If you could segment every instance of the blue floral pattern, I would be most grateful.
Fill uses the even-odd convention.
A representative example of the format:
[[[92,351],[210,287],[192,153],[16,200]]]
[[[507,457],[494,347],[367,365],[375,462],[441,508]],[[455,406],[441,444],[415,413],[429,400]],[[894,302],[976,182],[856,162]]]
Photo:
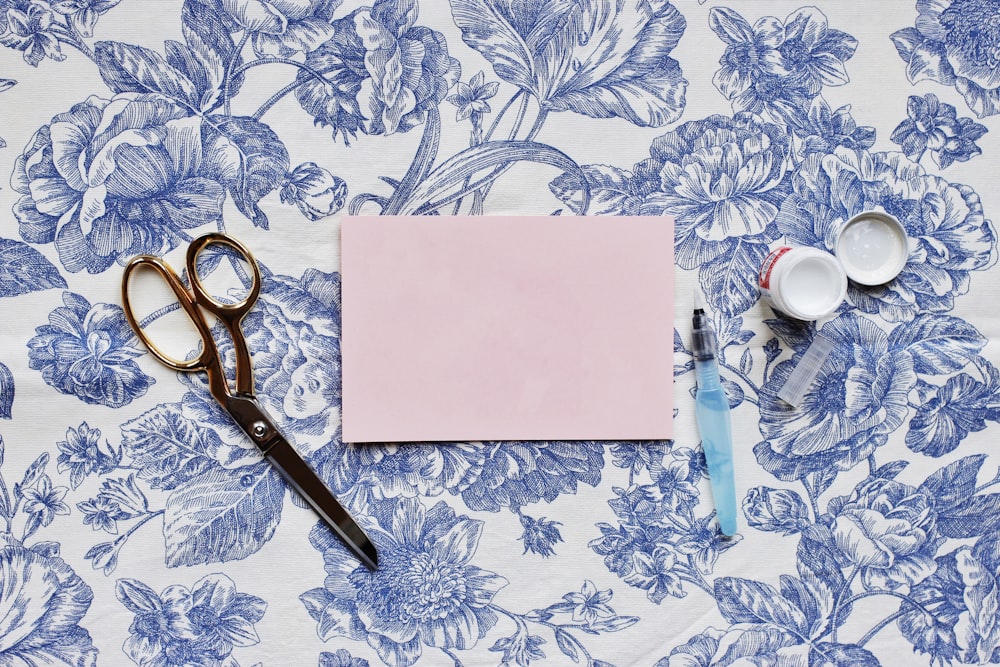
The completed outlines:
[[[1000,26],[996,19],[996,0],[921,0],[916,3],[918,14],[913,27],[906,27],[892,34],[892,39],[899,55],[906,64],[906,75],[912,83],[928,80],[953,87],[965,100],[969,107],[981,118],[1000,112],[1000,56],[997,51],[1000,44]]]
[[[887,20],[858,31],[862,13],[830,0],[802,6],[673,3],[666,0],[186,0],[160,5],[116,0],[0,0],[0,93],[17,112],[0,127],[0,155],[11,178],[0,199],[11,211],[0,239],[0,295],[8,305],[0,380],[0,412],[11,446],[0,451],[0,664],[234,666],[274,661],[327,667],[586,664],[672,666],[998,664],[997,588],[1000,581],[1000,491],[989,436],[1000,420],[1000,373],[992,352],[988,305],[999,245],[989,202],[993,116],[1000,112],[1000,7],[996,0],[922,0],[880,8]],[[698,285],[715,319],[722,376],[739,436],[740,535],[720,534],[686,390],[695,384],[681,297],[677,300],[675,440],[651,442],[562,441],[345,444],[341,435],[341,285],[335,243],[341,215],[543,214],[674,217],[678,295]],[[138,253],[177,255],[193,237],[219,229],[245,238],[264,260],[262,295],[245,321],[261,402],[372,537],[381,553],[379,570],[365,569],[310,513],[208,394],[203,376],[163,372],[145,352],[115,302],[122,263]],[[852,284],[840,310],[816,324],[786,320],[761,302],[755,281],[762,259],[780,243],[833,251],[843,222],[871,208],[898,217],[908,233],[908,262],[898,278],[875,288]],[[819,335],[835,344],[801,406],[792,409],[777,393]],[[202,272],[243,274],[230,256],[206,252]],[[874,60],[873,32],[902,57],[902,68]],[[173,310],[152,310],[143,325],[169,328]],[[873,84],[885,97],[877,106],[863,96]],[[228,363],[236,352],[224,335],[219,346]],[[690,620],[664,630],[663,617]]]

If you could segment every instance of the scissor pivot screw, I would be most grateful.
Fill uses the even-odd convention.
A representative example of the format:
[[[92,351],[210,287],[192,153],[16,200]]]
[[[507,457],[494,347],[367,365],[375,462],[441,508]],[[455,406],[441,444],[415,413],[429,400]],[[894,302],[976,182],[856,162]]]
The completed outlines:
[[[251,427],[251,431],[254,437],[258,438],[262,438],[266,435],[268,431],[268,427],[263,421],[258,421],[253,423]]]

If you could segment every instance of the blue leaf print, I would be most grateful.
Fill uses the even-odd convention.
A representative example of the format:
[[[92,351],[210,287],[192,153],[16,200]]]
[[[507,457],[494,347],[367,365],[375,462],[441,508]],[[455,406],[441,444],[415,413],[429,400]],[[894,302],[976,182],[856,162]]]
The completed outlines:
[[[171,490],[217,466],[211,455],[223,448],[217,432],[185,417],[178,405],[162,404],[121,426],[123,451],[131,458],[140,478],[148,482],[152,488]]]
[[[696,667],[711,667],[715,665],[731,665],[753,660],[766,660],[775,664],[780,660],[799,660],[798,664],[806,664],[809,647],[802,644],[802,640],[790,632],[769,624],[738,624],[727,630],[710,627],[684,644],[674,648],[669,655],[656,663],[655,667],[670,667],[677,665]]]
[[[812,645],[809,657],[809,667],[880,667],[880,662],[871,652],[859,646],[853,645],[846,645],[824,642]]]
[[[238,476],[218,470],[207,472],[178,486],[167,500],[164,517],[164,530],[167,566],[172,567],[243,559],[259,550],[272,536],[280,520],[285,490],[285,486],[270,463],[263,463],[242,470]]]
[[[210,116],[206,119],[205,134],[206,149],[205,166],[207,172],[227,189],[238,209],[258,227],[268,229],[268,220],[257,204],[266,194],[278,188],[290,168],[288,152],[281,140],[269,126],[249,117]]]
[[[676,120],[683,110],[686,85],[679,64],[669,56],[685,30],[686,20],[670,2],[654,4],[632,0],[613,4],[590,0],[575,2],[560,0],[538,4],[498,2],[491,0],[451,0],[453,17],[468,45],[482,53],[492,64],[497,75],[536,97],[545,110],[572,111],[596,118],[621,117],[637,125],[659,127]]]
[[[0,362],[0,418],[7,419],[12,419],[12,409],[15,392],[15,388],[13,375],[8,367],[4,364]]]
[[[930,655],[932,660],[949,663],[958,657],[960,649],[957,642],[955,627],[966,606],[963,595],[964,585],[956,567],[956,552],[936,558],[936,569],[934,573],[911,589],[909,596],[923,607],[918,608],[904,600],[901,605],[898,626],[903,637],[913,645],[915,651]]]
[[[118,42],[104,41],[95,44],[96,61],[105,82],[114,93],[158,93],[175,100],[180,104],[197,108],[200,96],[194,85],[183,72],[179,71],[170,65],[165,58],[158,53],[144,47]]]
[[[938,528],[943,535],[954,538],[968,538],[990,533],[1000,528],[1000,518],[997,513],[1000,509],[1000,494],[974,495],[959,506],[938,510]]]
[[[74,396],[89,404],[105,405],[114,408],[121,407],[144,395],[155,380],[141,371],[134,359],[144,354],[137,348],[138,342],[119,305],[100,303],[93,305],[81,296],[65,291],[63,298],[64,306],[56,308],[48,316],[49,323],[36,328],[36,334],[28,343],[29,367],[41,371],[45,382],[61,393]]]
[[[13,485],[11,492],[0,469],[0,518],[4,525],[0,556],[0,608],[6,611],[0,619],[0,665],[76,665],[94,667],[97,653],[88,631],[80,625],[94,598],[92,590],[60,556],[60,544],[55,542],[38,542],[28,545],[28,539],[40,528],[51,524],[56,516],[68,514],[70,510],[63,501],[67,487],[54,486],[45,470],[50,456],[43,452],[25,471],[20,482]],[[0,467],[4,462],[4,444],[0,439]]]
[[[589,441],[542,441],[538,442],[498,442],[484,443],[488,448],[480,475],[470,485],[460,490],[463,501],[471,510],[497,512],[504,508],[514,509],[543,500],[551,502],[563,494],[576,493],[578,482],[594,486],[600,482],[604,459],[604,447],[602,443]]]
[[[905,350],[912,355],[915,371],[922,374],[943,375],[961,370],[980,352],[988,340],[972,325],[961,319],[951,316],[926,313],[918,316],[907,325],[896,327],[890,335],[890,345],[894,348]]]
[[[53,288],[65,288],[68,284],[55,268],[41,253],[24,243],[10,239],[0,239],[0,294],[5,297],[15,296],[36,291]]]
[[[801,610],[782,597],[779,592],[767,584],[737,577],[722,577],[715,582],[715,594],[720,612],[731,623],[771,624],[800,635],[807,631],[806,619]]]
[[[986,455],[972,455],[958,460],[934,472],[920,485],[919,490],[935,500],[935,504],[939,507],[951,507],[974,495],[976,490],[976,480],[980,469],[986,459]]]
[[[350,652],[345,649],[339,649],[334,652],[323,652],[320,654],[318,667],[370,667],[369,662],[365,659],[352,656]]]
[[[999,389],[996,377],[991,378],[990,384],[983,384],[964,372],[949,378],[944,385],[936,389],[932,398],[920,405],[910,423],[906,438],[906,444],[912,451],[938,457],[955,450],[970,432],[977,432],[986,428],[986,419],[995,419],[997,415],[991,399]]]
[[[161,254],[176,246],[188,230],[220,219],[225,190],[208,176],[204,160],[212,148],[203,144],[203,120],[163,96],[126,93],[109,100],[94,96],[55,117],[37,132],[17,162],[11,180],[13,189],[21,195],[13,210],[23,239],[31,243],[53,243],[65,268],[72,272],[99,273],[139,253]]]
[[[702,265],[699,271],[699,279],[702,289],[713,312],[732,318],[750,309],[759,298],[759,292],[757,288],[757,273],[769,252],[769,246],[758,238],[744,237],[727,239],[719,244],[722,253],[713,260]]]
[[[245,79],[245,74],[238,69],[244,62],[231,33],[238,28],[224,13],[216,0],[185,0],[181,13],[183,35],[190,54],[184,54],[182,50],[172,48],[167,41],[167,59],[175,68],[186,73],[202,95],[202,108],[210,109],[225,100],[220,99],[224,94],[237,95]],[[184,66],[179,65],[183,58]]]

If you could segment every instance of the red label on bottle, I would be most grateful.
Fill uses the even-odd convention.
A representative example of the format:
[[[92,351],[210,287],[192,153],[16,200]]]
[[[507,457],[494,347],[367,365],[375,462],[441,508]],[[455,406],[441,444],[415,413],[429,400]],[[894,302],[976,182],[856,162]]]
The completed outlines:
[[[787,246],[782,246],[774,250],[767,256],[762,264],[759,275],[759,285],[761,289],[770,290],[770,278],[776,261],[784,254],[792,250],[792,248]]]

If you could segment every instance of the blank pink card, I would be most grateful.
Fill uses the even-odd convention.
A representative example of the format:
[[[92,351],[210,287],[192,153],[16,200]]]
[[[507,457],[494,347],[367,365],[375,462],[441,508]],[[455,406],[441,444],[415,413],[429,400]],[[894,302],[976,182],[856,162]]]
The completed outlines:
[[[342,224],[342,386],[343,438],[345,442],[405,441],[666,439],[672,437],[673,372],[673,220],[668,217],[423,217],[346,218]]]

